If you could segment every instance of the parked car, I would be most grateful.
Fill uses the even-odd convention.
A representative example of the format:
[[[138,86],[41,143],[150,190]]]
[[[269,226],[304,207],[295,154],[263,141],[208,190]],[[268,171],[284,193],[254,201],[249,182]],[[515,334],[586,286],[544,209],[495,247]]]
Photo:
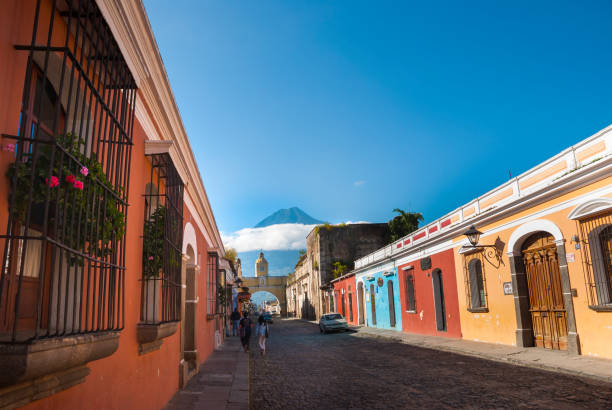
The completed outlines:
[[[349,329],[346,321],[341,314],[337,313],[329,313],[323,315],[319,322],[320,333],[327,333],[331,331],[337,331],[341,330],[346,331]]]

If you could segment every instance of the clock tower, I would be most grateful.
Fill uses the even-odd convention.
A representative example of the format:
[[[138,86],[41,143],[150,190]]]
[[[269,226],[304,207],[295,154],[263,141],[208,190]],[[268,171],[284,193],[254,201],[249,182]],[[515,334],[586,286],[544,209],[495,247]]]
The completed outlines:
[[[268,276],[268,263],[264,256],[263,252],[260,252],[259,257],[256,261],[255,264],[255,272],[257,277],[266,276]]]

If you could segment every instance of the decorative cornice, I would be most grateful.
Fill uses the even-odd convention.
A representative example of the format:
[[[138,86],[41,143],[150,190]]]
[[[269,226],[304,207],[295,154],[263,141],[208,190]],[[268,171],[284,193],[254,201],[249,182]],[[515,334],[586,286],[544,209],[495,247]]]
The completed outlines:
[[[210,203],[200,175],[194,155],[183,124],[153,32],[141,0],[96,0],[98,5],[116,40],[139,88],[139,103],[144,105],[143,109],[137,108],[138,120],[148,124],[142,126],[150,132],[154,127],[157,135],[151,135],[150,140],[160,136],[165,140],[174,140],[176,152],[173,156],[173,161],[188,187],[187,191],[193,192],[194,205],[209,235],[213,240],[213,246],[221,249],[224,255],[223,245]],[[148,121],[142,119],[143,116],[148,117]]]

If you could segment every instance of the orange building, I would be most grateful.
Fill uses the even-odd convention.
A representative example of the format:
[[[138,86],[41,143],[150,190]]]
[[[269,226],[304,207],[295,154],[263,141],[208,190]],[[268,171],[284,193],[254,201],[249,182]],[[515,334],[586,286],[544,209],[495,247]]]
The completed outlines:
[[[225,250],[142,3],[128,0],[4,0],[0,20],[0,124],[2,150],[0,154],[0,245],[3,269],[0,273],[0,407],[62,408],[161,408],[188,381],[224,336],[224,303],[233,276],[227,263],[220,267]]]

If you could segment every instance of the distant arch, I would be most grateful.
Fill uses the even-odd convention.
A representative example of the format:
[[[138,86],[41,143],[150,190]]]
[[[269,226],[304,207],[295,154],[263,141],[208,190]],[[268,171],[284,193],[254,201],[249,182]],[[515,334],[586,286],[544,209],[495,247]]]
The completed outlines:
[[[561,231],[556,224],[548,220],[538,219],[526,223],[520,226],[512,232],[508,244],[508,252],[511,256],[520,254],[522,245],[525,239],[535,232],[542,231],[547,232],[554,237],[555,241],[560,241],[564,239]]]

